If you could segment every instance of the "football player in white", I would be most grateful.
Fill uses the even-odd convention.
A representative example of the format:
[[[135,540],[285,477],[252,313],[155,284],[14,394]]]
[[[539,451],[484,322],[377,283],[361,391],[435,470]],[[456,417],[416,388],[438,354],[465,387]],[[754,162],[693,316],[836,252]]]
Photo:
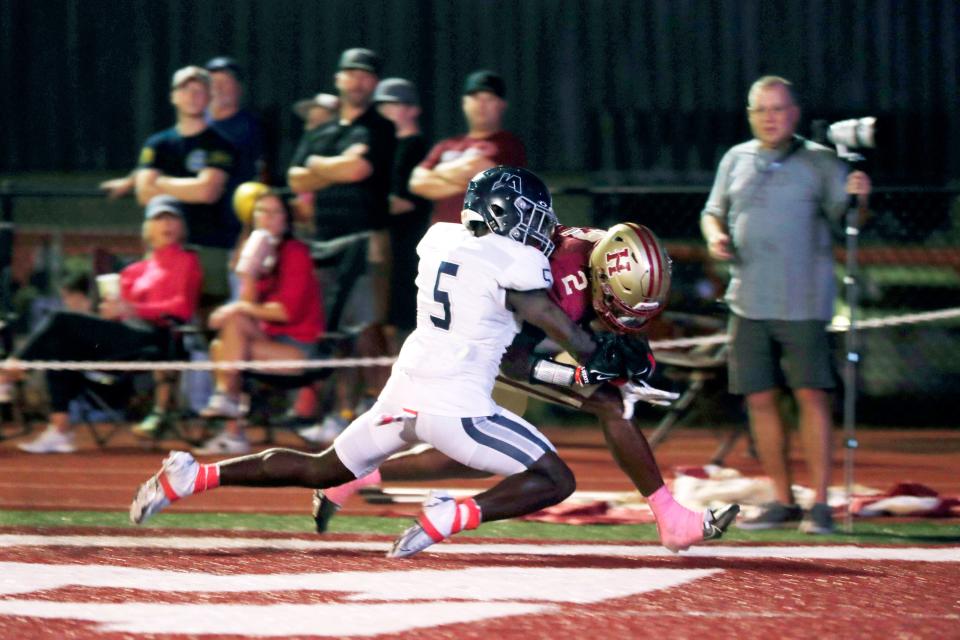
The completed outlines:
[[[444,494],[431,497],[418,520],[397,539],[387,556],[407,557],[464,529],[475,529],[481,522],[516,517],[558,503],[574,492],[575,477],[551,444],[533,425],[499,406],[490,398],[502,356],[525,321],[539,327],[584,365],[575,368],[578,379],[588,384],[632,375],[631,365],[614,344],[601,349],[588,333],[574,323],[546,294],[553,281],[547,257],[553,249],[552,234],[557,223],[548,189],[536,175],[522,168],[496,167],[478,174],[470,183],[464,203],[464,225],[434,224],[418,245],[417,328],[404,343],[388,381],[373,407],[354,421],[325,452],[314,454],[278,448],[213,464],[199,464],[188,452],[171,452],[159,471],[140,486],[130,508],[130,520],[138,524],[178,499],[219,486],[299,486],[325,489],[371,473],[390,455],[422,441],[469,468],[505,477],[496,485],[471,498],[457,501]]]
[[[661,242],[646,226],[626,222],[605,230],[557,226],[553,238],[555,248],[549,258],[554,282],[548,295],[576,324],[602,332],[630,335],[635,339],[620,344],[636,350],[633,379],[612,384],[584,386],[575,383],[576,371],[564,353],[555,360],[542,359],[533,349],[545,337],[542,331],[526,324],[504,356],[493,397],[499,404],[522,416],[528,396],[596,415],[613,458],[651,506],[662,545],[675,552],[721,536],[740,510],[737,504],[715,510],[693,511],[677,503],[664,482],[652,452],[642,432],[630,421],[637,401],[668,405],[678,395],[653,388],[644,381],[655,365],[644,334],[649,322],[664,309],[670,289],[671,263]],[[318,532],[322,533],[341,505],[361,488],[387,481],[433,480],[485,476],[427,447],[418,446],[389,458],[380,469],[342,486],[315,491],[313,513]],[[639,367],[649,359],[647,376]]]

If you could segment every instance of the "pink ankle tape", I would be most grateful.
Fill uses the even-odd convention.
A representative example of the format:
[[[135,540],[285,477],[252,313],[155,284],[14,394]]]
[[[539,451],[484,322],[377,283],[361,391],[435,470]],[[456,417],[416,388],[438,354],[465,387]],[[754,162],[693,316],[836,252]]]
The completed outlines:
[[[201,464],[196,478],[193,493],[198,493],[218,487],[220,483],[220,470],[218,464]]]
[[[676,505],[678,504],[675,500],[665,484],[647,498],[652,510],[656,514],[662,510],[664,511],[669,510],[672,505]]]

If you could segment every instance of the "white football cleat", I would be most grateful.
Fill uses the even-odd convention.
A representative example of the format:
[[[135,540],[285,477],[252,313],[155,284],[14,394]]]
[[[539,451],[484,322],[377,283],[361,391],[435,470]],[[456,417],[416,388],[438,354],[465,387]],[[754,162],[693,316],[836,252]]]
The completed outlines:
[[[193,493],[200,466],[190,453],[179,451],[171,453],[165,458],[159,471],[140,486],[130,508],[129,516],[133,524],[141,524],[176,500]]]
[[[392,558],[409,557],[465,529],[475,529],[480,523],[480,509],[472,499],[457,501],[445,491],[433,492],[424,504],[423,512],[413,524],[397,538],[387,556]]]

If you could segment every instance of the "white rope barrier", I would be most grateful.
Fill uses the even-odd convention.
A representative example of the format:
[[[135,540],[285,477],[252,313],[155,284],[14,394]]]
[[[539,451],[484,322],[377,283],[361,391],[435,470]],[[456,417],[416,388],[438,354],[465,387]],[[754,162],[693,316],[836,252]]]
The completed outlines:
[[[373,358],[351,358],[308,360],[291,360],[198,362],[176,361],[140,361],[130,362],[108,361],[16,361],[15,368],[22,370],[123,371],[168,371],[253,370],[267,372],[281,370],[299,370],[331,368],[391,366],[395,361],[396,357],[377,357]],[[859,330],[926,323],[960,318],[960,307],[942,310],[898,315],[859,321],[857,325]],[[650,345],[655,350],[666,350],[726,343],[729,337],[724,333],[705,336],[678,339],[651,341]],[[848,328],[842,324],[833,324],[827,329],[832,332],[844,332]]]

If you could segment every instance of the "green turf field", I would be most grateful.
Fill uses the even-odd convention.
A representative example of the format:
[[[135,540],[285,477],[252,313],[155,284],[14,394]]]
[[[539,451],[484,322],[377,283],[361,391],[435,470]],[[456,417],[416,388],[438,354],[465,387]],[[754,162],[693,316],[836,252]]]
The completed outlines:
[[[953,544],[960,542],[960,528],[955,521],[922,521],[889,523],[877,520],[855,523],[853,533],[842,532],[825,536],[809,536],[792,529],[757,532],[746,532],[731,528],[723,539],[734,542],[784,542],[800,544],[823,543],[918,545]],[[495,537],[531,539],[610,542],[617,541],[657,541],[655,525],[570,525],[515,521],[485,523],[479,530],[460,533],[457,537]],[[205,513],[201,514],[162,514],[154,517],[143,529],[223,529],[272,532],[309,533],[313,531],[313,520],[307,515],[278,515]],[[30,511],[0,510],[0,526],[55,528],[60,527],[93,527],[132,528],[125,512],[59,511]],[[341,516],[332,520],[329,531],[335,533],[397,535],[410,523],[404,518]]]

